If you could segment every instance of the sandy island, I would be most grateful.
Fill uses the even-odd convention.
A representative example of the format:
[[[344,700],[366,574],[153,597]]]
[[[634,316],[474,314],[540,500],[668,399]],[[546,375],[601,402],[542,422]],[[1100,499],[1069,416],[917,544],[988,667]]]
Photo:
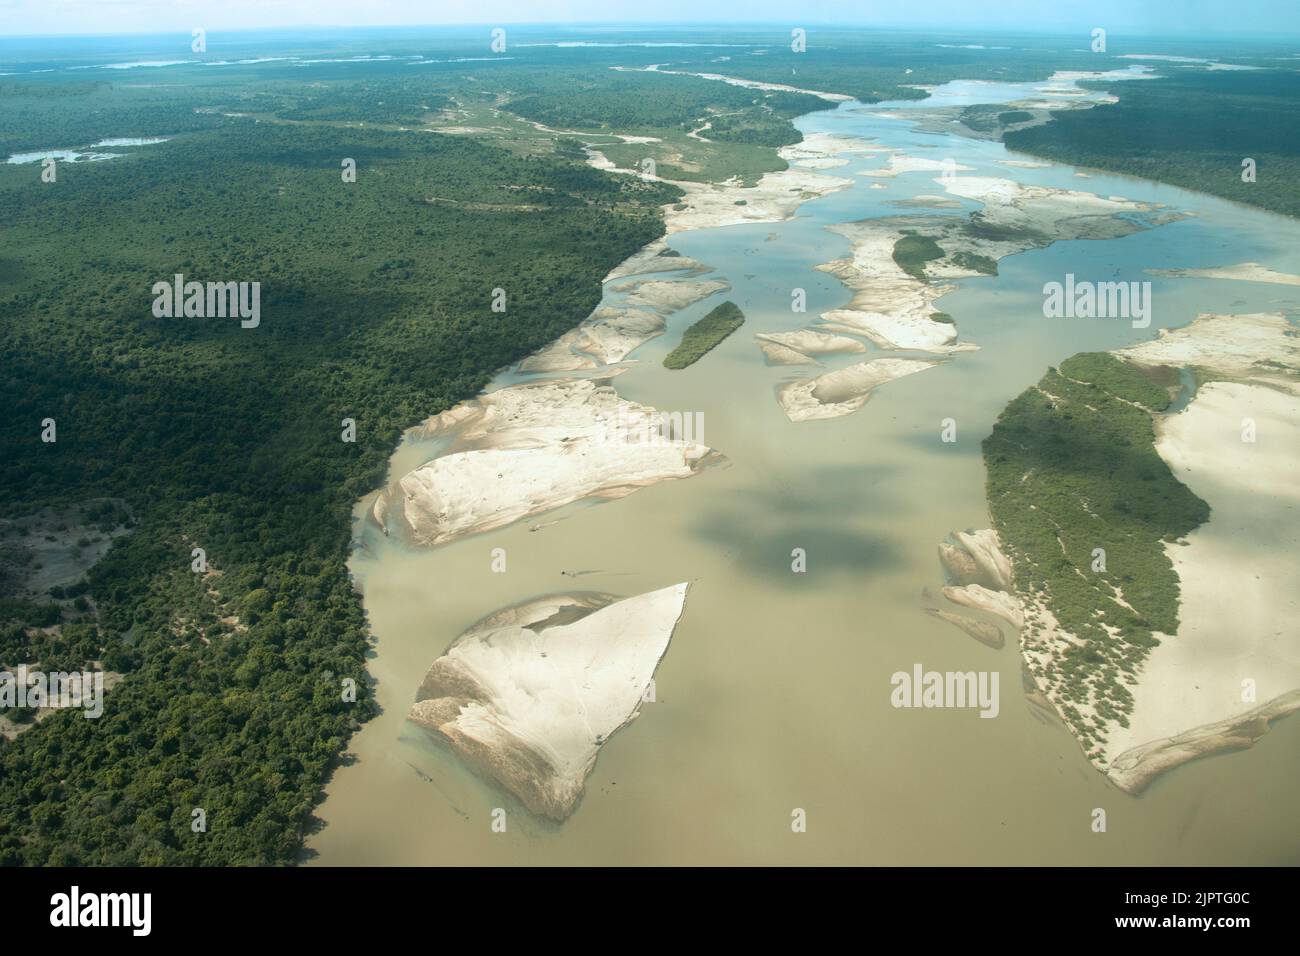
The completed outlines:
[[[1193,269],[1146,269],[1146,274],[1165,277],[1210,278],[1291,285],[1300,285],[1300,275],[1279,272],[1255,262],[1245,262],[1228,266]]]
[[[679,584],[621,600],[608,595],[561,595],[542,598],[495,614],[467,630],[430,666],[407,718],[450,746],[467,765],[512,792],[531,813],[563,822],[575,809],[600,748],[621,728],[637,717],[658,663],[665,653],[684,607],[688,584]]]
[[[433,546],[509,524],[587,497],[614,499],[660,481],[691,477],[706,465],[723,458],[697,442],[661,435],[662,416],[653,408],[621,399],[605,379],[567,379],[510,386],[465,402],[427,421],[422,435],[451,439],[444,453],[401,477],[377,497],[371,514],[386,532],[400,530],[415,544]]]
[[[806,329],[787,332],[759,333],[754,338],[770,364],[777,365],[808,364],[819,364],[813,356],[818,355],[857,353],[866,352],[866,345],[859,340],[840,335],[834,335],[819,331]]]
[[[826,373],[815,378],[788,383],[779,387],[777,393],[778,402],[792,422],[828,419],[848,415],[862,407],[868,400],[873,389],[890,381],[934,367],[938,362],[911,359],[882,358],[860,363]]]
[[[1203,315],[1184,328],[1161,331],[1155,339],[1111,353],[1136,365],[1193,367],[1201,386],[1182,411],[1155,415],[1156,450],[1177,478],[1211,506],[1210,519],[1181,541],[1164,544],[1181,585],[1178,634],[1161,634],[1128,688],[1134,701],[1127,727],[1108,719],[1088,758],[1120,788],[1136,795],[1161,773],[1204,755],[1249,747],[1277,720],[1300,709],[1300,568],[1293,556],[1300,534],[1300,440],[1300,336],[1284,314],[1266,313],[1241,315]],[[1072,705],[1091,722],[1099,721],[1091,702],[1062,698],[1060,688],[1042,676],[1045,666],[1080,641],[1061,627],[1040,597],[1015,589],[1010,566],[993,532],[979,532],[939,546],[942,563],[956,584],[942,589],[949,601],[996,614],[1019,628],[1021,653],[1043,699],[1059,710]],[[1242,440],[1247,421],[1254,426],[1254,441]]]

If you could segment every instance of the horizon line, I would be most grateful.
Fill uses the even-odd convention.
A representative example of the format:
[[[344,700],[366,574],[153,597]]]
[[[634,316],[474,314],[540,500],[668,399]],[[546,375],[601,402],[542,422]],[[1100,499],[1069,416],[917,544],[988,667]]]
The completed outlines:
[[[499,19],[491,21],[392,24],[290,23],[275,25],[218,27],[207,32],[255,34],[287,30],[320,31],[487,29],[500,26],[552,29],[611,28],[689,30],[709,30],[737,33],[753,28],[779,27],[784,30],[797,26],[808,28],[847,28],[869,32],[964,36],[1005,37],[1017,36],[1058,38],[1074,35],[1074,31],[1063,26],[1046,29],[983,29],[930,26],[878,26],[848,21],[781,21],[759,20],[741,24],[730,21],[624,21],[578,20],[537,21]],[[1225,35],[1235,39],[1276,40],[1300,40],[1300,24],[1292,33],[1219,30],[1212,38],[1202,30],[1156,33],[1107,30],[1113,36],[1149,40],[1202,38],[1207,43]],[[187,30],[178,28],[158,31],[125,30],[116,32],[64,33],[0,33],[0,40],[87,39],[132,37],[191,36]]]

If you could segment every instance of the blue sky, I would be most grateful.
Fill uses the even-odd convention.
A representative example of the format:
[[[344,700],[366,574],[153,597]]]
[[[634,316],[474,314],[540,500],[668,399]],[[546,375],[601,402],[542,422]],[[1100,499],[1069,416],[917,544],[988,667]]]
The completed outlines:
[[[901,3],[896,0],[632,0],[381,0],[50,0],[0,0],[0,35],[188,32],[197,25],[209,30],[265,27],[609,22],[674,23],[771,23],[796,26],[805,23],[842,23],[885,28],[949,29],[965,32],[1085,32],[1098,25],[1113,33],[1212,37],[1217,33],[1255,33],[1263,36],[1300,35],[1300,0],[1245,0],[1240,4],[1211,0],[929,0]]]

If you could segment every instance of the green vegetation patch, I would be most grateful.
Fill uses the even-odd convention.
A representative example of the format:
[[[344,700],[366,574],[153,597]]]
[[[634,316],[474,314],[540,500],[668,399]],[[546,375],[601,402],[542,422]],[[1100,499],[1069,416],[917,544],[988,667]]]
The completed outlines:
[[[719,305],[685,331],[681,343],[666,356],[663,363],[666,368],[677,370],[685,368],[693,364],[740,327],[744,321],[743,312],[733,303],[728,301]]]
[[[976,104],[964,108],[959,116],[959,121],[968,128],[976,132],[997,134],[1001,132],[1003,127],[1033,120],[1033,114],[1023,110],[1004,110],[997,104]]]
[[[996,276],[998,272],[997,260],[980,254],[961,251],[956,253],[951,257],[954,264],[960,267],[985,275]]]
[[[942,258],[946,253],[932,237],[915,235],[905,235],[896,242],[892,254],[894,261],[907,273],[920,281],[929,281],[924,269],[926,262]]]
[[[1155,403],[1150,381],[1141,372],[1113,358],[1108,362],[1086,353],[1064,363],[1066,371],[1098,380],[1085,384],[1052,370],[1008,405],[983,443],[989,503],[994,523],[1015,565],[1017,590],[1040,598],[1065,629],[1083,641],[1049,665],[1042,676],[1062,688],[1065,701],[1092,701],[1100,718],[1125,722],[1133,704],[1120,675],[1131,675],[1157,641],[1154,632],[1177,633],[1179,581],[1163,545],[1187,534],[1210,517],[1208,505],[1176,479],[1155,451],[1152,415],[1130,403],[1136,396]],[[1089,748],[1100,728],[1081,722],[1071,704],[1064,712]],[[1104,549],[1105,570],[1094,570],[1097,549]]]
[[[1118,398],[1133,402],[1156,411],[1164,411],[1172,401],[1169,392],[1141,370],[1107,352],[1078,353],[1061,363],[1060,372],[1065,377],[1080,382],[1095,385]]]
[[[1001,125],[999,118],[1000,107],[996,105],[984,104],[977,104],[966,107],[958,116],[961,123],[976,132],[989,133],[997,132]]]

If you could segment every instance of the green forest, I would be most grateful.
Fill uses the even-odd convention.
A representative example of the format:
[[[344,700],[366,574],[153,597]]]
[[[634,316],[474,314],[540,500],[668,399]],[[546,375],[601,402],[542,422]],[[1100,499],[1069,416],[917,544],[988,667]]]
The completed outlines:
[[[401,429],[476,392],[495,370],[572,328],[597,304],[605,272],[663,231],[659,206],[678,195],[672,186],[602,173],[563,155],[522,155],[465,137],[269,121],[194,112],[217,93],[43,86],[7,91],[3,138],[15,149],[123,133],[175,136],[107,162],[59,164],[56,183],[40,182],[40,164],[0,166],[6,240],[0,271],[1,389],[5,406],[0,496],[5,515],[26,515],[48,504],[106,498],[122,500],[131,524],[83,585],[97,619],[49,600],[0,604],[0,664],[81,665],[93,660],[125,675],[98,721],[62,710],[0,748],[0,864],[284,864],[295,860],[325,779],[356,727],[372,713],[365,670],[367,623],[346,571],[352,503],[379,483]],[[176,273],[195,279],[261,282],[261,324],[253,330],[225,318],[154,318],[150,287]],[[244,90],[291,115],[341,113],[339,105]],[[213,576],[190,570],[194,546],[205,549]],[[414,95],[394,104],[395,116],[438,99]],[[352,123],[368,114],[365,89],[353,94]],[[207,811],[207,833],[191,832],[192,808]],[[506,313],[489,309],[494,288],[507,291]],[[44,419],[57,421],[57,442],[40,441]],[[355,704],[342,699],[345,677],[360,687]],[[345,417],[356,420],[356,442],[341,440]],[[344,157],[356,161],[355,183],[340,175]]]
[[[1084,83],[1091,88],[1105,88],[1119,97],[1118,103],[1082,110],[1055,112],[1051,123],[1007,132],[1003,139],[1008,148],[1064,163],[1090,167],[1169,183],[1292,216],[1300,216],[1300,131],[1300,72],[1272,70],[1208,71],[1195,68],[1157,79],[1110,84]],[[1243,181],[1243,160],[1255,160],[1253,181]]]
[[[1169,406],[1169,391],[1148,373],[1103,353],[1084,353],[1068,359],[1008,404],[983,445],[990,513],[1016,569],[1016,589],[1040,597],[1065,630],[1084,641],[1048,667],[1045,677],[1063,685],[1067,701],[1097,700],[1097,714],[1125,725],[1132,701],[1124,683],[1158,640],[1154,632],[1177,633],[1180,583],[1163,546],[1184,536],[1209,518],[1209,506],[1176,479],[1154,449],[1155,434],[1151,412]],[[1063,715],[1076,726],[1087,750],[1099,731],[1083,723],[1071,704]]]

